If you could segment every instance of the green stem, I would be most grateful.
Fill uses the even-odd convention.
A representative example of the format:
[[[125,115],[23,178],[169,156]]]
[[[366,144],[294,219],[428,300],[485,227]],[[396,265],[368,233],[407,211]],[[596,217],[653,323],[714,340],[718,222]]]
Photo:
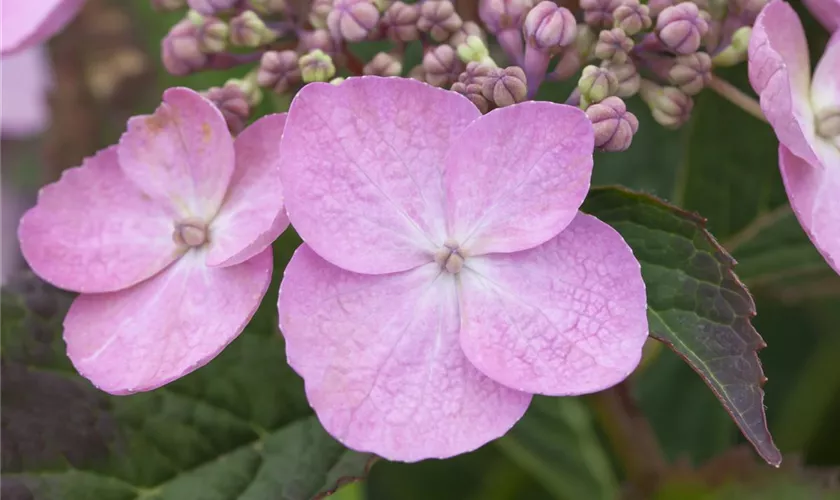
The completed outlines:
[[[607,437],[626,474],[627,479],[641,492],[653,493],[665,471],[667,463],[656,436],[649,422],[633,400],[628,383],[626,381],[614,387],[587,397],[596,419]]]
[[[712,74],[708,87],[719,95],[742,109],[763,122],[768,123],[767,119],[764,115],[759,104],[755,99],[744,93],[736,87],[728,82]]]

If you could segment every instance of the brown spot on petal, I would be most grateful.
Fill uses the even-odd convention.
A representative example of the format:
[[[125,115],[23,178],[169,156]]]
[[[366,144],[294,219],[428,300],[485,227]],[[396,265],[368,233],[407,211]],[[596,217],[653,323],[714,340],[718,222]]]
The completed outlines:
[[[168,114],[162,113],[156,113],[149,116],[145,119],[145,123],[150,133],[156,134],[160,132],[169,122],[169,118]]]
[[[206,122],[202,124],[202,137],[203,141],[208,143],[211,141],[212,137],[212,131],[208,123],[207,124]]]

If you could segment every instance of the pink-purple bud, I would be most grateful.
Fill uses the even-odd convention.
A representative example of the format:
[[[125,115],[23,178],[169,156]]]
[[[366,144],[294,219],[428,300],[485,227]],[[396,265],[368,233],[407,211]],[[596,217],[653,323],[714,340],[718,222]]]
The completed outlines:
[[[704,52],[695,52],[697,53],[679,56],[675,59],[675,63],[669,71],[668,76],[672,84],[688,95],[695,95],[701,91],[711,80],[712,76],[712,62],[710,56]]]
[[[214,87],[203,93],[207,99],[211,101],[221,112],[231,133],[235,135],[243,130],[250,114],[250,109],[249,100],[247,95],[240,86],[233,84],[227,84],[223,87]]]
[[[621,0],[580,0],[580,6],[584,13],[584,20],[587,24],[596,29],[613,27],[613,13],[617,7],[621,4]]]
[[[679,1],[683,0],[649,0],[647,4],[649,9],[650,16],[653,18],[658,17],[661,12],[665,10],[665,9],[674,5]]]
[[[292,50],[286,50],[281,52],[273,51],[269,51],[264,54],[261,59],[256,78],[257,83],[260,87],[271,88],[276,94],[282,94],[301,81],[301,74],[298,62],[298,56],[296,52]]]
[[[197,27],[191,22],[185,19],[174,25],[162,42],[162,62],[167,71],[173,75],[184,76],[203,68],[207,61],[207,56],[201,49],[197,34]]]
[[[387,37],[391,40],[397,42],[408,42],[418,39],[419,35],[419,31],[417,28],[417,22],[420,16],[419,6],[416,4],[407,4],[398,0],[389,6],[383,15],[382,22]]]
[[[601,150],[611,152],[624,151],[630,147],[634,135],[637,131],[639,126],[638,119],[631,113],[627,111],[625,103],[621,98],[613,96],[590,106],[586,110],[586,114],[592,122],[595,136],[595,147]]]
[[[420,16],[417,22],[418,29],[422,32],[429,33],[432,39],[438,42],[445,42],[448,38],[462,27],[463,22],[461,18],[457,13],[453,4],[450,0],[427,0],[421,4],[420,11]]]
[[[212,17],[203,17],[197,27],[196,35],[198,39],[201,50],[205,53],[216,53],[223,52],[227,47],[227,40],[229,33],[228,25],[220,19]]]
[[[600,59],[621,64],[628,60],[630,52],[633,48],[634,44],[633,40],[620,28],[612,28],[614,29],[601,31],[597,42],[594,51],[595,56]]]
[[[402,62],[397,56],[384,52],[380,52],[375,55],[373,59],[364,66],[363,70],[363,74],[367,75],[386,76],[399,76],[402,72]]]
[[[302,53],[307,53],[316,50],[320,50],[334,58],[338,52],[338,48],[335,41],[327,30],[319,29],[321,30],[305,31],[300,34],[298,51]]]
[[[374,3],[370,0],[336,0],[333,9],[327,17],[327,24],[331,34],[334,38],[351,42],[357,42],[365,39],[376,28],[380,18],[380,12]]]
[[[425,81],[432,85],[440,87],[448,87],[457,80],[458,76],[464,69],[464,65],[452,47],[448,45],[439,45],[428,51],[423,58],[422,64],[424,71]]]
[[[469,99],[479,110],[483,114],[489,111],[491,103],[485,98],[481,92],[481,85],[473,83],[469,84],[466,84],[462,82],[454,82],[450,90],[460,93]]]
[[[479,17],[485,25],[490,33],[495,35],[503,31],[512,29],[518,31],[521,27],[525,17],[534,4],[532,0],[479,0]]]
[[[526,99],[528,91],[526,76],[522,68],[515,66],[511,66],[504,69],[498,69],[483,79],[481,83],[481,90],[484,97],[498,107],[503,107],[522,102]]]
[[[220,12],[232,9],[241,0],[186,0],[190,8],[204,15],[213,15]]]
[[[478,62],[472,61],[467,64],[465,71],[458,76],[458,81],[466,85],[474,83],[480,83],[487,77],[495,73],[499,69],[494,66]]]
[[[627,35],[631,36],[648,29],[652,26],[652,20],[647,5],[640,4],[638,0],[625,0],[613,11],[614,26],[623,30]]]
[[[652,116],[657,122],[667,128],[675,129],[687,122],[690,117],[693,106],[693,102],[692,98],[680,90],[674,87],[660,87],[652,82],[644,80],[640,90],[640,94],[643,99],[649,106],[651,110]]]
[[[546,0],[541,2],[528,12],[524,20],[523,33],[528,46],[541,50],[554,52],[575,42],[576,36],[576,22],[573,14],[567,8],[559,7],[551,1]]]
[[[267,27],[263,20],[254,11],[244,11],[230,20],[230,41],[235,45],[245,47],[255,47],[272,42],[277,38],[277,34]]]
[[[602,63],[602,67],[612,73],[616,78],[618,85],[615,95],[624,98],[635,95],[639,90],[641,81],[641,77],[631,59],[624,63],[618,63],[608,62]]]
[[[615,75],[607,69],[591,65],[584,68],[581,77],[578,82],[578,89],[580,90],[582,102],[588,103],[596,103],[616,94],[618,90],[618,81]]]
[[[678,54],[689,54],[695,52],[699,49],[702,39],[708,31],[709,27],[707,20],[701,15],[697,6],[690,2],[685,2],[667,8],[658,16],[656,28],[659,39],[668,49]]]
[[[447,42],[451,46],[457,50],[458,46],[467,43],[467,39],[472,36],[477,36],[486,46],[487,42],[485,33],[477,23],[471,21],[467,21],[462,24],[461,28],[452,35]]]

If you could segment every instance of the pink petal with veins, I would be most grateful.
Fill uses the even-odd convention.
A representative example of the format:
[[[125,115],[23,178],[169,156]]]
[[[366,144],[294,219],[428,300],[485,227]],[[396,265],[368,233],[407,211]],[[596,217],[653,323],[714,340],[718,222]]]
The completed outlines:
[[[594,134],[591,122],[581,110],[570,106],[545,102],[529,102],[495,110],[472,123],[460,137],[446,158],[444,181],[447,197],[447,220],[449,236],[471,255],[495,252],[513,252],[534,247],[554,237],[568,225],[575,216],[588,191],[593,163]]]
[[[20,51],[43,42],[61,30],[76,14],[84,3],[84,0],[3,0],[0,4],[0,54],[5,55]]]
[[[22,217],[18,231],[22,252],[29,265],[42,278],[59,287],[79,292],[92,293],[114,291],[129,287],[156,274],[184,252],[173,240],[174,222],[164,209],[139,191],[120,170],[115,147],[111,147],[86,160],[81,167],[66,170],[59,181],[42,188],[36,205]]]
[[[802,25],[795,11],[786,3],[780,0],[772,0],[760,13],[755,23],[748,50],[749,74],[751,84],[760,97],[761,108],[782,143],[813,165],[818,161],[811,144],[814,138],[814,117],[810,100],[810,66],[807,43]]]
[[[225,200],[217,216],[210,225],[210,244],[207,264],[211,266],[226,266],[241,263],[267,247],[285,230],[289,223],[283,207],[283,197],[279,171],[281,153],[280,142],[286,118],[286,114],[276,114],[263,117],[243,131],[235,140],[236,165]]]
[[[504,434],[522,416],[532,396],[505,387],[484,376],[464,356],[458,342],[459,320],[455,278],[432,263],[405,272],[382,275],[363,275],[342,270],[321,258],[307,245],[302,245],[289,264],[281,287],[278,305],[281,329],[285,338],[289,364],[305,379],[307,397],[327,431],[351,449],[373,452],[389,460],[416,461],[428,458],[445,458],[472,450]]]
[[[351,271],[376,274],[406,270],[431,261],[433,253],[445,242],[441,177],[444,155],[455,142],[465,127],[481,114],[464,96],[413,80],[372,77],[350,78],[338,86],[318,83],[305,86],[295,98],[290,109],[282,142],[281,173],[289,218],[303,239],[321,256],[334,264]]]
[[[223,200],[234,170],[235,159],[233,142],[222,114],[212,103],[194,91],[186,88],[171,88],[164,92],[163,102],[152,115],[131,117],[118,146],[119,161],[124,172],[144,193],[168,207],[178,218],[197,218],[207,222],[216,215]]]
[[[157,276],[131,288],[113,293],[80,295],[73,303],[64,322],[64,338],[67,344],[68,355],[78,371],[100,389],[117,395],[154,389],[187,374],[209,362],[240,334],[257,309],[269,285],[273,265],[271,248],[267,248],[255,257],[239,265],[222,268],[205,267],[205,254],[193,249]]]
[[[575,395],[599,391],[624,380],[637,366],[641,358],[641,349],[648,336],[645,287],[638,262],[620,235],[608,225],[589,215],[578,214],[566,230],[553,239],[530,250],[509,254],[497,254],[467,259],[461,278],[460,304],[462,313],[461,344],[468,359],[481,371],[498,382],[517,390],[550,395]]]

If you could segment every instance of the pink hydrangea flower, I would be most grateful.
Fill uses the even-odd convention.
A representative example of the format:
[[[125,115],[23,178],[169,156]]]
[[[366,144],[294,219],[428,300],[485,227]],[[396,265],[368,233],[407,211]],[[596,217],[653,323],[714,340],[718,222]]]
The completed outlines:
[[[4,55],[19,51],[38,44],[51,37],[63,28],[76,14],[84,3],[84,0],[3,0],[0,4],[0,26],[2,33],[0,37],[0,54]]]
[[[472,450],[504,434],[526,411],[533,394],[574,395],[602,390],[623,380],[638,364],[647,334],[646,299],[639,263],[619,234],[606,224],[578,210],[588,191],[593,161],[593,127],[584,113],[575,107],[545,102],[529,102],[498,109],[484,116],[464,96],[412,80],[366,77],[349,79],[340,85],[309,84],[293,100],[282,142],[281,172],[289,218],[305,242],[288,263],[277,306],[290,364],[305,380],[308,399],[326,429],[349,447],[402,461],[451,456]]]
[[[70,359],[80,373],[104,391],[116,394],[155,389],[207,363],[240,333],[255,312],[269,284],[273,264],[270,244],[289,223],[283,211],[277,160],[285,115],[270,115],[259,120],[233,140],[219,110],[193,90],[178,88],[165,91],[163,103],[153,115],[133,117],[118,145],[102,151],[79,167],[66,171],[59,181],[41,189],[37,204],[20,220],[19,237],[24,257],[36,273],[58,287],[79,292],[64,321],[64,335]]]
[[[760,96],[761,108],[780,140],[779,155],[780,169],[791,205],[804,229],[831,266],[840,273],[840,31],[833,36],[817,66],[812,79],[807,43],[802,25],[794,10],[782,0],[774,0],[765,7],[756,20],[749,48],[749,76],[753,87]]]
[[[831,33],[840,28],[840,0],[803,0],[803,2],[817,20],[821,22]]]

